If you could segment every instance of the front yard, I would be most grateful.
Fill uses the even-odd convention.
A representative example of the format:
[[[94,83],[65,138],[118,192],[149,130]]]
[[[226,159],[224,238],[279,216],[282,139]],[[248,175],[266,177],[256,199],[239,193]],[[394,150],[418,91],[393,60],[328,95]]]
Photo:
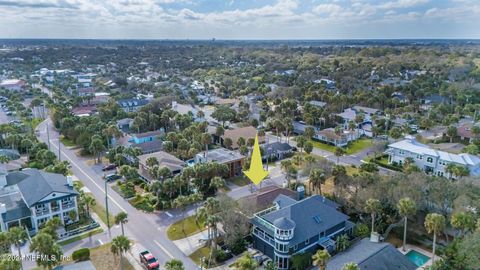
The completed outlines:
[[[110,243],[94,248],[90,249],[90,259],[97,270],[103,270],[120,269],[120,263],[119,256],[114,256],[110,249],[111,245]],[[123,255],[123,270],[133,270],[135,269]]]
[[[227,182],[230,182],[238,186],[244,186],[251,183],[251,182],[245,175],[241,175],[227,180]]]
[[[176,240],[182,239],[200,232],[205,229],[205,224],[203,221],[199,221],[198,225],[196,221],[196,216],[190,216],[186,218],[176,222],[168,227],[167,231],[167,235],[169,239],[173,241]]]
[[[374,142],[370,139],[364,138],[362,138],[355,141],[349,143],[344,149],[346,153],[346,155],[351,155],[359,152],[372,146]],[[336,148],[335,146],[318,141],[314,140],[316,141],[312,141],[313,146],[320,149],[334,153]]]

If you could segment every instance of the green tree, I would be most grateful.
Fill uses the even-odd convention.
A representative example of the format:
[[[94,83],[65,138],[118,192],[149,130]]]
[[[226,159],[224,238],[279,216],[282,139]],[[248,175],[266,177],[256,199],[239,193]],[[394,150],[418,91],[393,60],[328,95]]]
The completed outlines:
[[[389,134],[391,138],[392,137],[394,139],[398,139],[402,136],[402,132],[400,128],[398,127],[394,127],[390,130]]]
[[[342,270],[359,270],[359,268],[357,264],[352,262],[350,263],[348,263],[343,266]]]
[[[21,269],[22,265],[20,260],[5,259],[1,259],[3,260],[0,260],[0,269],[5,270],[17,270]]]
[[[100,136],[96,135],[94,135],[89,146],[89,151],[97,158],[97,162],[100,162],[100,156],[101,152],[105,150],[105,148],[101,139]]]
[[[233,142],[231,138],[225,138],[223,141],[224,146],[229,149],[231,149]]]
[[[310,154],[313,150],[313,146],[312,142],[308,141],[307,141],[304,146],[304,151],[308,154]]]
[[[458,129],[454,126],[449,126],[446,133],[447,133],[448,138],[449,136],[450,143],[452,143],[454,138],[458,135],[457,130]]]
[[[326,179],[325,176],[324,172],[320,169],[315,168],[310,171],[309,180],[310,180],[310,184],[312,187],[314,191],[318,191],[318,194],[322,195],[322,185],[325,184]]]
[[[381,202],[377,199],[370,198],[366,201],[365,210],[366,212],[370,213],[372,222],[371,227],[371,232],[375,232],[374,225],[375,223],[375,219],[376,215],[380,212],[381,208]]]
[[[222,177],[216,176],[212,178],[210,182],[209,187],[215,190],[215,192],[220,188],[224,187],[226,184],[225,180]]]
[[[301,153],[302,151],[304,146],[307,141],[305,137],[301,135],[299,136],[297,136],[295,140],[296,140],[296,144],[298,148],[299,146]]]
[[[111,246],[111,252],[115,255],[119,255],[120,257],[120,269],[124,270],[123,269],[123,254],[130,250],[131,248],[131,241],[126,237],[122,235],[123,236],[118,236],[112,239]]]
[[[154,167],[155,165],[159,165],[159,162],[157,158],[153,156],[148,158],[147,157],[146,164],[149,167]]]
[[[185,268],[182,261],[177,259],[171,259],[165,263],[165,269],[168,270],[184,270]]]
[[[320,250],[320,248],[312,257],[313,265],[319,267],[319,270],[325,270],[327,262],[330,258],[331,257],[328,251],[324,249]]]
[[[18,252],[18,255],[21,259],[21,246],[29,239],[27,231],[23,228],[19,227],[14,227],[9,229],[8,234],[7,236],[10,243],[16,247]]]
[[[234,266],[236,270],[253,270],[257,269],[258,265],[257,261],[252,257],[250,253],[246,252],[245,254],[236,261]]]
[[[475,227],[475,223],[474,216],[469,212],[459,211],[461,212],[456,212],[452,214],[450,224],[451,222],[452,227],[458,230],[459,230],[460,234],[461,237],[465,235],[465,233],[474,229]]]
[[[182,213],[182,217],[184,217],[186,209],[186,208],[191,202],[190,197],[181,195],[174,199],[172,205],[176,208],[180,208]],[[185,227],[184,229],[185,223],[186,222],[182,222],[182,232],[185,232]]]
[[[296,270],[303,270],[308,268],[312,263],[312,254],[310,253],[299,253],[294,255],[290,258],[291,266],[292,268]]]
[[[336,241],[336,248],[339,252],[344,251],[350,246],[350,243],[347,235],[346,234],[342,234],[342,235],[337,236]]]
[[[339,158],[345,154],[345,150],[344,149],[340,147],[336,147],[335,150],[334,154],[337,158],[336,163],[338,166],[339,162]]]
[[[204,203],[203,207],[198,210],[196,216],[197,221],[200,220],[205,220],[206,224],[208,228],[208,239],[212,239],[213,250],[217,249],[218,225],[221,220],[219,215],[220,209],[220,204],[218,199],[213,197],[209,197]]]
[[[124,237],[124,223],[125,225],[128,221],[128,214],[125,212],[119,212],[115,217],[115,224],[120,224],[121,226],[122,234]]]
[[[51,269],[56,265],[60,264],[61,260],[61,256],[63,255],[62,248],[58,245],[53,237],[49,233],[39,232],[36,236],[32,238],[32,241],[30,245],[30,251],[42,256],[37,259],[37,265],[46,268]],[[42,259],[47,258],[49,259]]]
[[[218,121],[222,122],[222,127],[225,127],[225,122],[234,120],[236,116],[236,114],[235,110],[234,110],[229,107],[224,105],[219,105],[221,106],[217,106],[212,114],[211,113],[212,118],[216,119]]]
[[[435,254],[436,244],[437,234],[439,234],[445,227],[445,217],[442,215],[435,213],[428,213],[425,219],[424,225],[428,233],[433,235],[432,262],[436,261],[435,260]]]
[[[403,217],[404,221],[404,226],[403,243],[402,248],[404,252],[405,250],[407,231],[407,226],[408,216],[414,215],[416,212],[416,202],[411,199],[407,197],[400,199],[397,205],[397,207],[399,214]]]
[[[278,268],[276,264],[272,261],[268,261],[266,265],[265,266],[264,270],[278,270]]]

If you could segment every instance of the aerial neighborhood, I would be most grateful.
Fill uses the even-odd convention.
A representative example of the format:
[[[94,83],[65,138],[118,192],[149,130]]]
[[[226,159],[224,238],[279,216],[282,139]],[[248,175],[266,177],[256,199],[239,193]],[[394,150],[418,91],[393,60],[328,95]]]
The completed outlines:
[[[1,254],[41,255],[57,259],[10,261],[1,256],[0,269],[182,269],[351,270],[478,269],[480,233],[480,46],[478,42],[450,45],[448,51],[441,42],[425,44],[355,43],[345,46],[334,41],[323,43],[272,42],[164,41],[67,41],[51,44],[25,40],[18,43],[0,43],[0,250]],[[259,162],[267,176],[258,183],[245,174]]]

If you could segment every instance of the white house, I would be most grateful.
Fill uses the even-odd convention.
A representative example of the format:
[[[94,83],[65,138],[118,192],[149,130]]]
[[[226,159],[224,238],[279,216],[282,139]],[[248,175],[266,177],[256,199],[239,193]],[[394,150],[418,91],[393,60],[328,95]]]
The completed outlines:
[[[25,87],[25,82],[21,80],[15,79],[8,79],[0,82],[0,88],[4,88],[11,91],[22,91]]]
[[[446,167],[449,163],[454,163],[458,165],[467,167],[470,171],[470,175],[475,176],[480,176],[480,157],[473,155],[464,153],[460,154],[454,154],[433,149],[426,145],[420,143],[410,136],[407,136],[404,140],[390,144],[386,152],[389,156],[388,160],[389,164],[395,163],[400,165],[404,164],[406,158],[412,158],[417,166],[422,170],[428,173],[431,173],[438,176],[447,176]]]

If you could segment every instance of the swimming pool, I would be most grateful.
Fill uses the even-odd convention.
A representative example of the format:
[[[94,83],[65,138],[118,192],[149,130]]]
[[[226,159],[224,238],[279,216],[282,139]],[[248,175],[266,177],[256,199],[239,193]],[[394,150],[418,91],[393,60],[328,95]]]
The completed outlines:
[[[425,264],[430,258],[427,256],[421,253],[414,250],[411,250],[405,254],[406,257],[416,265],[419,267]]]

